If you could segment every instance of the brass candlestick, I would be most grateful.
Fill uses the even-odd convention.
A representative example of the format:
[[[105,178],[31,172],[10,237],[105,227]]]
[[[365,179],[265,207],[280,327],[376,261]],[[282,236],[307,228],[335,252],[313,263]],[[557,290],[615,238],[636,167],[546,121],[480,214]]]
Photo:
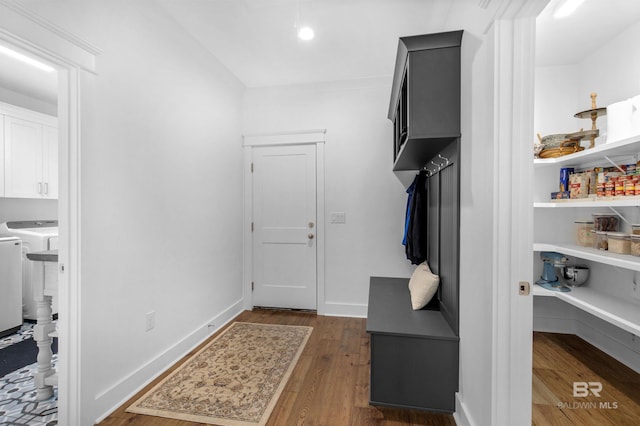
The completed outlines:
[[[594,92],[590,94],[591,100],[591,109],[579,112],[574,115],[574,117],[583,119],[590,118],[592,122],[592,129],[593,133],[590,137],[590,144],[589,148],[593,148],[595,145],[595,140],[599,133],[596,125],[596,121],[599,116],[606,115],[607,111],[605,107],[599,108],[597,107],[596,102],[597,93]]]

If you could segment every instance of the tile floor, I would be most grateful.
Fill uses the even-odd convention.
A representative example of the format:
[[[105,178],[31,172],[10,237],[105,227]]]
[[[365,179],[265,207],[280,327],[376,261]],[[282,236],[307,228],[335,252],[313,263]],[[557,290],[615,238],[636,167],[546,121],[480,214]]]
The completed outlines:
[[[33,376],[38,366],[34,363],[0,378],[0,425],[15,426],[52,426],[57,425],[57,388],[54,388],[54,394],[50,399],[43,401],[37,401],[35,397],[36,393],[33,381]],[[0,349],[4,348],[23,340],[32,338],[33,330],[33,324],[25,323],[17,333],[0,339]],[[57,355],[53,355],[53,364],[57,364]]]

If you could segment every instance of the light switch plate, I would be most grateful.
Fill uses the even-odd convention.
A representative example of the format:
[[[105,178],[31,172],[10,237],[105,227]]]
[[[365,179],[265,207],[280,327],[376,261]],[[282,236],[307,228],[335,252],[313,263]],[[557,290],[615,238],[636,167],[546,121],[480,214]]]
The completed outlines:
[[[346,221],[346,217],[345,212],[331,212],[330,215],[330,221],[331,223],[340,224],[344,224]]]

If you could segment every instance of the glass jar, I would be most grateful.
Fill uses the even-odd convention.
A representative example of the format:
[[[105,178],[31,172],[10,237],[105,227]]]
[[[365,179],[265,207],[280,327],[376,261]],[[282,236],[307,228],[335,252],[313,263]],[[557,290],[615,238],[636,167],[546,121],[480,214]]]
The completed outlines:
[[[615,232],[619,232],[620,220],[620,216],[613,214],[593,214],[594,230],[596,231]]]
[[[594,248],[601,250],[608,250],[608,237],[607,232],[601,231],[594,231]]]
[[[593,221],[583,220],[574,222],[574,232],[576,244],[585,247],[592,247],[594,243],[594,239],[593,228],[594,224]]]
[[[632,234],[630,237],[631,241],[630,242],[631,249],[630,250],[632,255],[636,256],[640,256],[640,235],[636,234]]]
[[[631,250],[631,240],[629,234],[614,232],[609,232],[607,236],[608,236],[608,250],[613,253],[624,254],[630,254]]]

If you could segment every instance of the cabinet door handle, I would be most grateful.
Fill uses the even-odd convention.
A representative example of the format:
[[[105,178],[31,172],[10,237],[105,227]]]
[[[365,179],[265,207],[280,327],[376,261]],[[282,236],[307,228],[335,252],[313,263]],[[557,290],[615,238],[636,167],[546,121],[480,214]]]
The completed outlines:
[[[47,195],[48,195],[48,184],[46,181],[44,184],[44,194]]]
[[[42,194],[42,182],[38,182],[38,193],[41,194]]]

